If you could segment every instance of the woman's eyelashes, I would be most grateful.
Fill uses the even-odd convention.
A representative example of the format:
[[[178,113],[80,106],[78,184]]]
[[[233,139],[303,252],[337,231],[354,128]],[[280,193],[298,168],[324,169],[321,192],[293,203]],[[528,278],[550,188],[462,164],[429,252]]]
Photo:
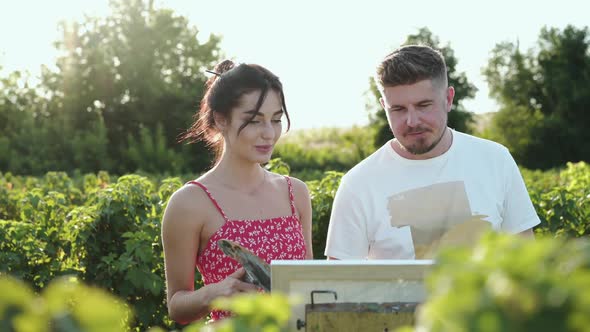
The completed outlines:
[[[249,124],[258,124],[263,122],[257,119],[248,119],[245,121]],[[275,124],[283,122],[282,121],[281,117],[276,119],[269,120],[272,121],[270,122]]]

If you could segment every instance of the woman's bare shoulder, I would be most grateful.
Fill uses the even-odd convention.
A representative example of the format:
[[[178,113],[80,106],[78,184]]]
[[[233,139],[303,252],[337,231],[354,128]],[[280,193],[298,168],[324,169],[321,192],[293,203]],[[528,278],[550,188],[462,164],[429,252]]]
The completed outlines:
[[[288,176],[292,186],[294,196],[296,201],[300,199],[304,199],[305,200],[309,199],[309,191],[306,183],[299,179],[294,177]],[[277,188],[283,188],[285,181],[285,175],[269,172],[271,175],[271,179],[277,186]]]
[[[291,182],[293,187],[294,194],[297,195],[297,194],[301,195],[305,197],[309,197],[309,190],[306,183],[303,181],[299,179],[294,177],[290,177]]]
[[[174,192],[170,198],[167,205],[164,217],[164,222],[173,223],[199,222],[199,216],[203,216],[210,203],[207,195],[202,188],[194,184],[186,184]]]

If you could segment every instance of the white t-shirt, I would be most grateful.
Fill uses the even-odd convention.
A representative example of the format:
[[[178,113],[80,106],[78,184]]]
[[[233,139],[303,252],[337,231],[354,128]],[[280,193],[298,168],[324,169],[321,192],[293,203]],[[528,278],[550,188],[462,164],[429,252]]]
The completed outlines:
[[[506,148],[500,144],[458,132],[452,130],[453,142],[448,151],[437,157],[425,160],[411,160],[402,157],[394,151],[389,142],[344,175],[334,200],[327,237],[325,255],[341,259],[401,259],[430,258],[439,245],[445,244],[469,243],[474,236],[487,228],[510,233],[517,233],[527,230],[540,223],[516,163]]]

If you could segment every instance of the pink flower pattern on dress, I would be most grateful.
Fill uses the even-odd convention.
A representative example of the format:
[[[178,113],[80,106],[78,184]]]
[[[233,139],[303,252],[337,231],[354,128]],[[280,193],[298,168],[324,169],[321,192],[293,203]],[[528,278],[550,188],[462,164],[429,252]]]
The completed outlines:
[[[260,220],[229,220],[221,208],[206,187],[195,181],[188,182],[200,186],[207,194],[226,221],[210,238],[203,252],[197,257],[196,266],[202,276],[202,280],[205,285],[216,283],[221,281],[241,267],[239,263],[233,259],[226,256],[217,245],[217,241],[221,239],[228,239],[238,243],[269,263],[273,260],[305,260],[306,249],[301,224],[295,212],[292,184],[289,177],[285,177],[288,183],[289,195],[292,215]],[[215,321],[232,315],[228,312],[213,310],[210,318]]]

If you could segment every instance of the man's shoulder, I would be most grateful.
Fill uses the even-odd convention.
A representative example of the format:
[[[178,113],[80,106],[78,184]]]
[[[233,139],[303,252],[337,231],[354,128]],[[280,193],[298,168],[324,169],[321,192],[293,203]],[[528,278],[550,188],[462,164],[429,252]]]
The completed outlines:
[[[387,148],[389,148],[390,143],[388,142],[375,151],[370,155],[351,168],[344,176],[343,179],[358,179],[362,178],[364,179],[366,175],[374,174],[375,171],[381,167],[384,167],[383,162],[387,157],[388,153]]]
[[[487,139],[456,131],[453,131],[455,138],[463,149],[473,150],[472,151],[486,154],[491,153],[497,153],[502,154],[509,153],[508,149],[503,145],[497,142]]]

